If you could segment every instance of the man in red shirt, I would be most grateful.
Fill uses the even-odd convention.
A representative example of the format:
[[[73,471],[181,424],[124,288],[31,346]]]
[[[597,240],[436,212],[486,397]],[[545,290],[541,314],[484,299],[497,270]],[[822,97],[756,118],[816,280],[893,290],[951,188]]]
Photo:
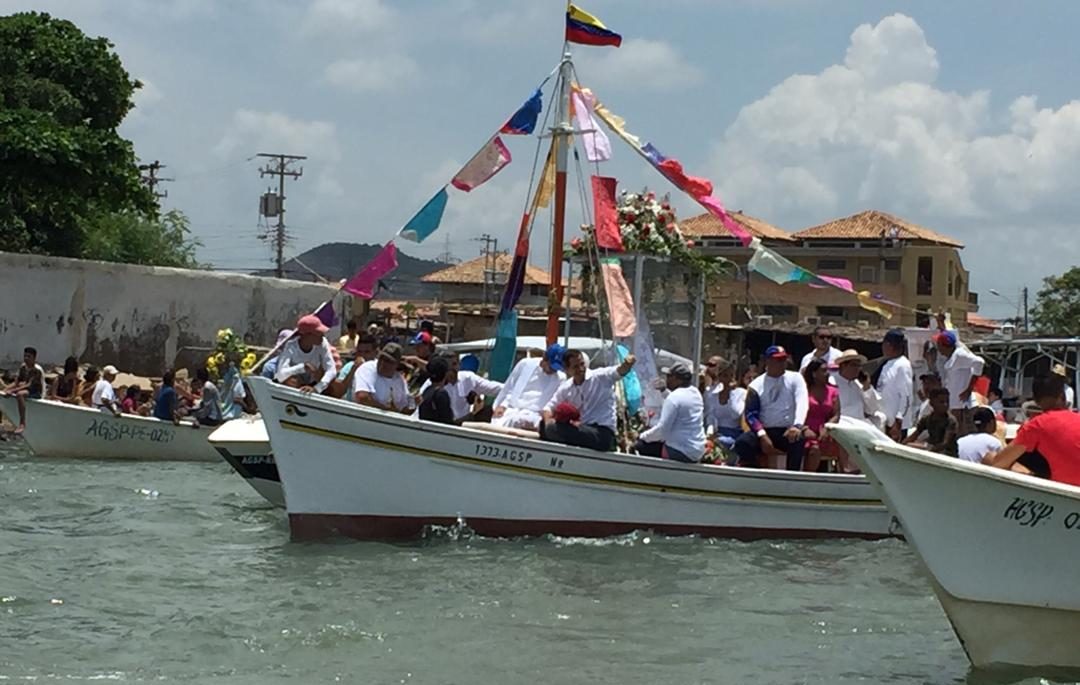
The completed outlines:
[[[1064,391],[1065,378],[1055,375],[1036,377],[1033,388],[1034,400],[1042,410],[1041,414],[1023,424],[1011,444],[995,455],[988,456],[984,462],[993,466],[1029,473],[1076,486],[1080,486],[1080,415],[1068,410]]]

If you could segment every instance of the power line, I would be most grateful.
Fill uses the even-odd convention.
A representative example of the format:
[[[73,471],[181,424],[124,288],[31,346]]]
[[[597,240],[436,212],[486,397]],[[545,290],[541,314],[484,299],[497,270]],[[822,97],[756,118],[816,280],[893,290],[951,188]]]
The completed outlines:
[[[144,172],[140,177],[143,184],[146,185],[156,198],[162,199],[168,196],[167,190],[157,191],[158,184],[165,182],[171,182],[176,179],[159,177],[158,172],[167,167],[156,160],[152,163],[138,165],[139,171]]]
[[[271,153],[258,153],[258,157],[264,157],[273,160],[260,169],[260,177],[268,176],[278,176],[279,186],[276,194],[269,191],[262,196],[260,203],[260,215],[268,218],[277,217],[277,225],[272,233],[268,231],[264,237],[273,245],[276,255],[276,274],[278,278],[284,278],[284,248],[288,238],[284,221],[285,177],[299,179],[303,174],[303,167],[296,171],[290,167],[297,161],[306,159],[306,156]]]

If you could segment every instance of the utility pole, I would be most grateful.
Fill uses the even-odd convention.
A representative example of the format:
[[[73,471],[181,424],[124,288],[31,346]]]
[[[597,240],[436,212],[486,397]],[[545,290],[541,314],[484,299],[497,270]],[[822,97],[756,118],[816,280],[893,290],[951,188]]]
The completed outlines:
[[[483,304],[485,308],[489,302],[489,282],[493,283],[497,264],[497,239],[486,233],[478,238],[473,239],[478,242],[482,242],[484,246],[481,250],[481,254],[484,258],[483,283]]]
[[[451,242],[449,233],[445,236],[444,247],[444,251],[436,257],[437,261],[444,264],[455,264],[460,261],[455,257],[451,251],[450,246]]]
[[[1029,333],[1029,299],[1028,301],[1029,294],[1028,287],[1024,286],[1022,290],[1023,312],[1024,333]]]
[[[284,220],[285,180],[287,176],[298,180],[303,174],[303,168],[296,170],[290,168],[295,162],[306,159],[306,156],[290,155],[275,153],[258,153],[257,156],[271,159],[260,170],[260,177],[271,176],[278,176],[279,184],[276,203],[261,202],[261,213],[268,217],[276,216],[278,220],[276,228],[272,236],[268,234],[276,252],[276,274],[278,278],[284,278],[284,247],[288,237],[286,233]]]
[[[159,177],[158,173],[167,166],[162,164],[156,159],[152,164],[140,164],[137,168],[141,173],[141,182],[146,185],[156,198],[161,199],[167,197],[167,190],[157,191],[157,185],[164,182],[170,182],[174,180],[173,178],[167,178]]]

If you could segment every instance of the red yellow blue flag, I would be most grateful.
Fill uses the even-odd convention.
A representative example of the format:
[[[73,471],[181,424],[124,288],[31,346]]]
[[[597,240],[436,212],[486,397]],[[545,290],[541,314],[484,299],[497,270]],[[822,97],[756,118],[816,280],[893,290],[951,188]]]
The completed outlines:
[[[597,18],[570,3],[566,15],[566,28],[565,39],[569,42],[595,46],[609,46],[620,47],[622,36],[610,30]]]

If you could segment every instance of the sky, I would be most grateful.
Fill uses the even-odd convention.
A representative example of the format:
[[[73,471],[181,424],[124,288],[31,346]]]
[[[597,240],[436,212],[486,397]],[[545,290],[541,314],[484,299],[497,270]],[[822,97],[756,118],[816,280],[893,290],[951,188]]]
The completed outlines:
[[[963,257],[986,317],[1012,317],[1024,285],[1035,295],[1044,277],[1080,264],[1080,83],[1074,76],[1080,54],[1073,28],[1080,23],[1080,2],[806,0],[589,0],[581,5],[624,36],[622,48],[573,47],[577,75],[634,132],[682,162],[690,173],[711,178],[723,203],[792,232],[873,207],[963,240]],[[252,269],[270,266],[270,248],[259,239],[258,197],[272,181],[259,175],[258,151],[304,155],[303,176],[286,187],[291,256],[327,241],[384,242],[474,153],[560,61],[564,4],[561,0],[37,0],[0,0],[0,14],[34,9],[72,20],[88,34],[110,38],[129,72],[145,84],[121,129],[143,162],[160,160],[170,181],[164,207],[184,210],[203,246],[199,256],[219,268]],[[507,140],[515,161],[490,182],[468,194],[453,191],[441,230],[421,245],[398,242],[409,255],[433,259],[448,248],[458,259],[478,256],[484,232],[496,237],[501,249],[513,245],[540,139],[517,136]],[[675,190],[615,139],[615,156],[599,170],[629,189]],[[550,237],[547,218],[533,234],[534,262],[547,267]],[[572,175],[568,226],[580,224],[583,203]],[[690,201],[672,197],[680,217],[699,213]]]

